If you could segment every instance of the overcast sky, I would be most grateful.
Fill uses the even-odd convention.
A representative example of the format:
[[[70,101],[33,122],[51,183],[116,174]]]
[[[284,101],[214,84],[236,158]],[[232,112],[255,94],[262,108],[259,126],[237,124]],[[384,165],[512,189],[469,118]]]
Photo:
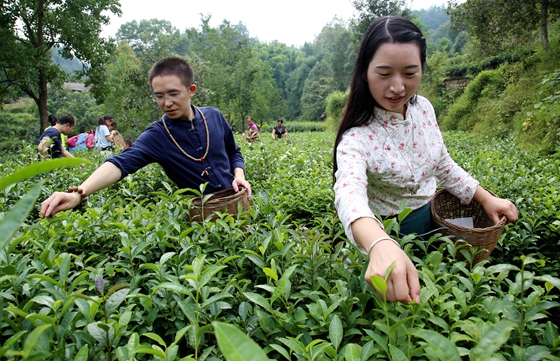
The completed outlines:
[[[103,31],[102,36],[114,36],[121,25],[134,20],[151,19],[157,19],[169,21],[182,32],[187,28],[200,28],[200,14],[211,14],[210,26],[214,27],[222,23],[224,19],[233,24],[243,23],[249,31],[249,35],[264,42],[270,42],[276,40],[287,45],[301,46],[306,42],[313,42],[324,26],[336,16],[344,20],[351,18],[355,11],[351,0],[284,0],[280,2],[263,0],[160,0],[121,0],[122,17],[112,16],[110,25]],[[408,0],[412,9],[426,9],[433,5],[444,5],[447,0]]]

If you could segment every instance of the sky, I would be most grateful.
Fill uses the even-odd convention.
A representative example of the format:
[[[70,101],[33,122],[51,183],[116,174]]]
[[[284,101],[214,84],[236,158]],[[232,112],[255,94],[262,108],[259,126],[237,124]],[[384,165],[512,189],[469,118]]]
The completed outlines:
[[[352,4],[352,0],[284,0],[280,2],[273,2],[269,0],[166,0],[120,0],[122,16],[111,15],[111,22],[101,34],[106,37],[115,35],[121,25],[134,20],[139,21],[145,19],[157,19],[170,21],[172,25],[182,32],[187,28],[200,28],[200,14],[211,15],[210,26],[215,27],[222,23],[224,19],[229,21],[232,25],[242,22],[248,30],[250,37],[257,38],[263,42],[270,42],[276,40],[287,45],[301,46],[306,42],[313,42],[324,26],[336,16],[343,20],[348,20],[353,16],[355,9]],[[444,5],[447,0],[408,0],[411,9],[426,9],[433,5]]]

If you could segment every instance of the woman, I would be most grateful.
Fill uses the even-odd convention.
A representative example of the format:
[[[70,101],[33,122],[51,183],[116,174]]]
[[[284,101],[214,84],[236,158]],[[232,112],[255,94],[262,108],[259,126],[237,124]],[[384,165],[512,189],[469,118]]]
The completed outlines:
[[[286,138],[286,137],[288,133],[286,128],[283,124],[283,121],[284,120],[280,119],[277,121],[277,125],[273,127],[272,134],[272,138],[275,139],[281,139]]]
[[[419,302],[420,288],[417,270],[396,241],[387,235],[381,222],[373,215],[389,216],[397,214],[402,200],[406,200],[407,206],[415,210],[402,223],[401,233],[426,233],[432,229],[430,202],[436,190],[436,182],[466,203],[476,200],[482,205],[488,215],[497,223],[503,214],[510,223],[516,221],[518,216],[517,208],[510,201],[494,197],[450,158],[438,127],[434,109],[428,100],[416,94],[426,63],[426,42],[419,29],[407,18],[387,15],[374,21],[362,40],[354,68],[349,99],[336,137],[333,166],[335,205],[349,240],[370,257],[365,278],[371,285],[371,275],[384,276],[386,269],[396,261],[387,281],[386,299],[392,302]]]
[[[259,129],[258,127],[251,116],[247,116],[246,120],[248,127],[246,135],[246,138],[247,142],[251,144],[253,142],[258,139],[260,135],[259,133]]]
[[[99,147],[103,151],[108,151],[106,150],[113,151],[114,149],[112,136],[107,125],[106,118],[100,117],[98,121],[98,125],[96,129],[95,134],[96,147]]]

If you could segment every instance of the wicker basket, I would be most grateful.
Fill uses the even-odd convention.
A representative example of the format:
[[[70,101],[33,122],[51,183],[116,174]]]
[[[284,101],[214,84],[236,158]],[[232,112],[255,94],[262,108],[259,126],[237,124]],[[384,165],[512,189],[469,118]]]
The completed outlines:
[[[238,214],[238,204],[241,203],[243,212],[250,209],[249,201],[247,193],[247,189],[241,187],[239,192],[235,192],[232,187],[211,194],[211,196],[203,205],[201,197],[197,197],[192,201],[194,208],[190,209],[189,216],[191,221],[201,221],[212,214],[211,220],[214,220],[218,218],[218,212],[226,211],[231,214]]]
[[[434,196],[431,203],[431,212],[434,220],[438,227],[444,228],[441,233],[446,236],[454,238],[458,240],[463,240],[472,246],[487,250],[477,254],[473,260],[472,265],[488,258],[495,247],[499,239],[503,232],[503,228],[506,222],[505,215],[496,225],[488,216],[481,204],[473,199],[468,205],[463,204],[459,199],[444,189],[437,192]],[[450,223],[446,219],[464,218],[462,217],[473,217],[473,228],[469,228]],[[465,259],[459,251],[457,254],[457,259]],[[492,196],[497,196],[491,192]]]

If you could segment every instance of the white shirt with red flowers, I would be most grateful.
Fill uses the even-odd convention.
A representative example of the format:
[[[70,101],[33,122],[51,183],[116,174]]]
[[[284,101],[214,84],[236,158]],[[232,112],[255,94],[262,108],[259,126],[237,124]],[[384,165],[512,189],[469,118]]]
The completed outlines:
[[[335,175],[335,206],[349,240],[356,245],[350,226],[355,220],[365,217],[374,218],[383,227],[376,215],[386,216],[398,214],[400,202],[405,199],[407,208],[417,209],[428,203],[435,193],[437,183],[467,204],[472,200],[479,183],[451,159],[446,148],[438,125],[433,107],[426,98],[418,96],[415,105],[408,105],[405,119],[401,114],[375,108],[373,117],[363,125],[351,128],[344,133],[336,151],[338,169]],[[415,193],[406,187],[416,183],[420,186]]]

